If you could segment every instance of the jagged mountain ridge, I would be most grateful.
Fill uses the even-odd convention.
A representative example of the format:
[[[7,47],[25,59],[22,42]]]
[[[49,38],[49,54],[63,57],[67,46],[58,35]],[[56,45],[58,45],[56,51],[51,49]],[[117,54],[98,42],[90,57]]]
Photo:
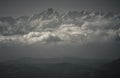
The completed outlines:
[[[87,41],[89,42],[94,41],[99,41],[99,39],[102,41],[108,40],[106,41],[112,40],[119,41],[120,39],[120,14],[115,12],[103,12],[85,11],[70,11],[66,13],[61,13],[56,11],[51,8],[49,9],[39,13],[34,14],[30,16],[23,16],[16,18],[9,17],[5,17],[0,19],[0,42],[5,43],[3,42],[8,42],[12,41],[16,43],[34,43],[38,42],[42,43],[53,42],[64,42],[68,43],[75,42],[83,43]]]
[[[48,28],[53,26],[54,27],[58,26],[62,24],[75,24],[79,25],[83,24],[83,21],[88,20],[86,21],[91,21],[96,19],[96,17],[112,18],[115,17],[113,18],[119,19],[120,15],[119,13],[110,12],[106,13],[100,12],[96,12],[84,11],[84,10],[79,12],[77,11],[70,11],[65,14],[61,14],[53,9],[51,8],[49,9],[44,11],[40,13],[35,14],[31,16],[22,16],[17,18],[9,17],[4,17],[0,18],[0,23],[2,23],[2,25],[0,25],[0,30],[1,28],[0,34],[5,35],[12,35],[17,34],[15,33],[22,34],[29,33],[29,31],[33,31],[36,30],[34,31],[38,30],[38,31],[42,29],[40,28],[44,27],[43,28],[47,26]],[[48,24],[49,22],[49,25],[44,25],[41,27],[39,24],[42,24],[44,20],[44,23],[46,20]],[[13,30],[15,27],[16,31],[14,29],[12,32],[12,28]],[[3,23],[7,23],[7,25],[5,24]],[[6,27],[9,26],[11,27]],[[33,24],[35,25],[32,25]],[[27,30],[24,30],[25,29]]]

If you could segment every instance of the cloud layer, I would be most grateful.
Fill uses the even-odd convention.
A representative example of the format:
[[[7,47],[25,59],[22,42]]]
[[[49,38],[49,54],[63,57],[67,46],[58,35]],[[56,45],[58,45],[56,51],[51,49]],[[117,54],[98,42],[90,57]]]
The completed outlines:
[[[75,11],[71,11],[64,14],[61,14],[56,11],[55,12],[53,9],[49,9],[41,13],[34,14],[31,16],[23,16],[18,18],[6,17],[0,18],[0,58],[5,57],[3,58],[24,56],[41,57],[56,57],[73,56],[77,57],[94,58],[115,58],[120,57],[120,48],[119,50],[120,42],[120,15],[119,13],[107,12],[109,13],[95,12],[83,11],[79,12]]]
[[[14,19],[11,17],[5,17],[0,19],[0,43],[11,43],[27,44],[31,44],[38,43],[42,44],[53,43],[57,43],[61,44],[68,43],[74,43],[85,44],[90,42],[94,42],[115,41],[120,39],[120,23],[119,14],[111,13],[101,13],[85,11],[77,12],[69,12],[65,14],[59,14],[58,12],[51,9],[49,9],[41,13],[35,14],[29,17],[25,16]]]

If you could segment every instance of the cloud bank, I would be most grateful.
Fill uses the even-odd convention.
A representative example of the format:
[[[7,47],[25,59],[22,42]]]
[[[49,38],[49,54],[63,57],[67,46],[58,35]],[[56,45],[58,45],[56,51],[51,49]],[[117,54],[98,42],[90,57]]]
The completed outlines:
[[[33,46],[34,45],[38,45],[43,47],[45,45],[53,52],[57,51],[62,53],[63,52],[69,52],[69,54],[75,51],[77,56],[78,53],[77,52],[85,52],[90,51],[90,52],[94,51],[92,54],[91,52],[91,58],[95,51],[97,53],[99,54],[100,47],[105,48],[101,46],[106,46],[105,51],[109,52],[108,48],[112,46],[112,48],[117,45],[117,49],[113,50],[113,49],[110,51],[119,51],[118,47],[120,39],[120,14],[118,13],[107,12],[109,13],[96,12],[82,11],[81,12],[73,11],[68,12],[65,14],[61,14],[56,11],[52,9],[49,9],[45,11],[40,13],[34,14],[31,16],[24,16],[17,18],[8,17],[4,17],[0,19],[0,46],[7,45],[11,46],[12,45],[23,45],[21,46],[29,45]],[[95,44],[94,47],[90,47],[95,49],[92,50],[89,48],[91,44]],[[66,44],[67,46],[66,48],[59,48],[61,47],[65,46]],[[53,51],[50,48],[51,46],[55,51]],[[47,52],[45,49],[42,48],[42,52],[43,51],[45,50]],[[60,47],[56,47],[56,46],[60,45]],[[85,46],[87,49],[89,50],[85,50]],[[64,49],[64,51],[61,51],[61,49]],[[76,48],[78,47],[83,47],[81,48]],[[99,45],[96,43],[100,43]],[[53,48],[55,47],[57,48],[58,49]],[[115,45],[113,44],[114,42],[115,44]],[[81,54],[84,55],[84,53]],[[54,47],[52,46],[55,45]]]
[[[98,41],[96,42],[103,41],[113,41],[118,40],[119,42],[120,32],[120,23],[119,14],[102,13],[90,12],[86,11],[78,12],[69,12],[65,14],[59,14],[58,12],[51,9],[49,9],[41,13],[35,14],[29,17],[25,16],[14,19],[11,17],[5,17],[0,19],[0,43],[12,41],[12,43],[28,44],[41,43],[39,44],[56,43],[70,43],[75,42],[81,44],[85,44],[83,43]],[[14,21],[16,22],[13,22]]]

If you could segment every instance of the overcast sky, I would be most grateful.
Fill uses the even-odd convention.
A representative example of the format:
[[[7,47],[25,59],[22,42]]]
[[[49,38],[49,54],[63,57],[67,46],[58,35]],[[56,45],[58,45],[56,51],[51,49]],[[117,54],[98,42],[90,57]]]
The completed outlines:
[[[59,11],[77,10],[85,9],[96,10],[100,10],[107,11],[109,10],[120,11],[120,0],[0,0],[0,17],[5,16],[17,16],[26,15],[30,15],[36,12],[40,12],[45,9],[49,8],[53,8]]]

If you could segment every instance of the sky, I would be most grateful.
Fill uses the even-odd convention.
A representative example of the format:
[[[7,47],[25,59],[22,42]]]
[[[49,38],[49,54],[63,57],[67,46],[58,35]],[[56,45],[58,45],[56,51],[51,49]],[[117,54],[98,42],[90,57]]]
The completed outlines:
[[[7,16],[12,16],[16,17],[26,15],[30,15],[37,12],[40,12],[46,9],[50,8],[54,8],[55,10],[62,11],[76,10],[80,10],[84,9],[91,10],[106,11],[120,11],[120,0],[0,0],[0,17]]]
[[[44,58],[59,57],[70,57],[91,58],[97,58],[101,59],[106,58],[112,59],[110,58],[119,58],[120,56],[120,15],[116,13],[110,14],[104,13],[102,16],[101,12],[97,13],[99,14],[93,12],[89,13],[86,12],[86,14],[81,12],[69,12],[68,14],[64,14],[63,12],[70,11],[92,10],[95,11],[120,11],[120,1],[118,0],[0,0],[0,17],[13,16],[11,17],[28,16],[30,17],[23,17],[19,19],[14,19],[9,17],[0,19],[0,59],[6,58],[8,59],[14,57],[37,57],[41,58],[46,57]],[[47,10],[45,10],[49,8],[53,8],[59,12],[53,11],[51,9]],[[36,13],[38,12],[42,12],[42,14],[40,13]]]

